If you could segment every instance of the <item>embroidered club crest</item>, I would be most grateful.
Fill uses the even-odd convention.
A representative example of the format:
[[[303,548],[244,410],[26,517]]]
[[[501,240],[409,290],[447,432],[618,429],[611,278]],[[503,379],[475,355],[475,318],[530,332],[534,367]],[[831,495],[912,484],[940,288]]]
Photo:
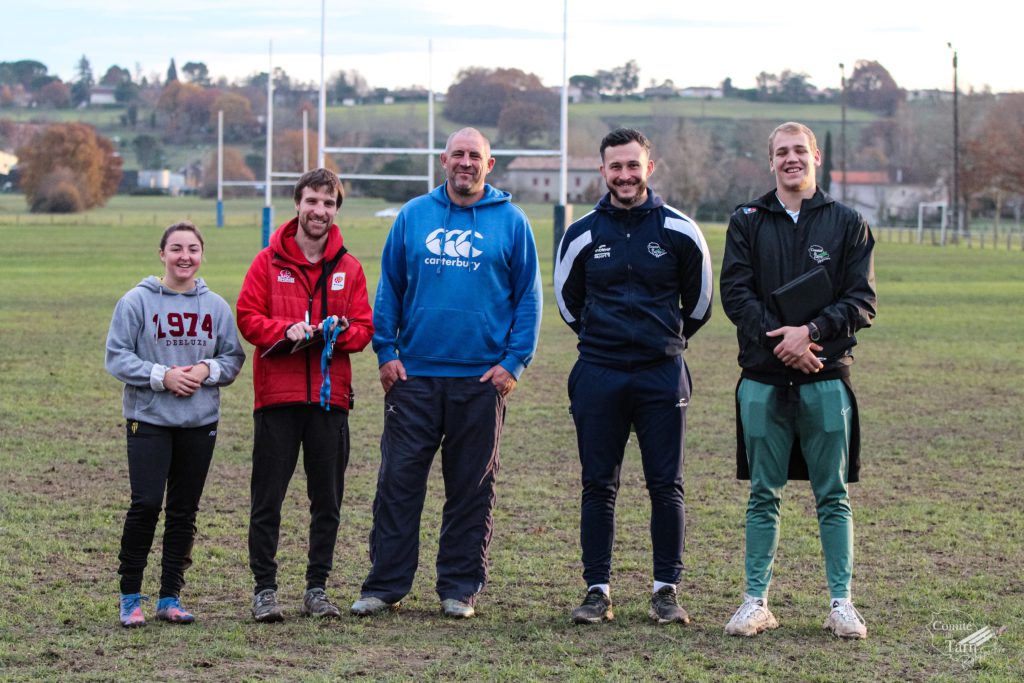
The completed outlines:
[[[816,245],[811,245],[808,249],[810,258],[819,264],[830,260],[830,255],[823,247]]]
[[[647,246],[647,249],[650,254],[656,258],[659,258],[667,254],[667,251],[660,245],[654,242],[650,242]]]
[[[346,273],[344,272],[337,272],[332,275],[331,286],[331,291],[336,291],[343,290],[345,285]]]
[[[278,282],[293,284],[295,283],[295,277],[289,269],[282,269],[279,274],[277,278]]]

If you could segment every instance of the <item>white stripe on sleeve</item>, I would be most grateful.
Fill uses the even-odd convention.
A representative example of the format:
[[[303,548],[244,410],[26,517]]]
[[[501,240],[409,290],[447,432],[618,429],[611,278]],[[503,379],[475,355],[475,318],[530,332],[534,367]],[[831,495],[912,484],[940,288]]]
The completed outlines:
[[[698,320],[703,319],[711,303],[713,288],[713,279],[710,254],[707,244],[703,235],[697,224],[686,215],[670,207],[666,207],[681,217],[666,216],[664,227],[687,236],[695,243],[702,255],[701,291],[690,317]]]
[[[561,255],[561,244],[559,251],[560,256],[555,265],[554,278],[554,288],[558,307],[563,318],[566,322],[571,323],[576,320],[567,309],[563,295],[563,289],[573,266],[581,251],[587,247],[592,241],[591,230],[582,233],[571,241],[565,251],[564,255]]]

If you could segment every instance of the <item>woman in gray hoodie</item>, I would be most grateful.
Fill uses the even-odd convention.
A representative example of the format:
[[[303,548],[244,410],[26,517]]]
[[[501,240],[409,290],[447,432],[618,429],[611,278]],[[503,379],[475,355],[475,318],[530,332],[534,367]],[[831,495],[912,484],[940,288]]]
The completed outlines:
[[[131,501],[124,524],[120,554],[120,623],[127,628],[145,624],[141,607],[143,574],[166,491],[161,585],[156,617],[174,623],[191,623],[195,617],[178,602],[186,568],[190,567],[196,515],[213,453],[219,417],[219,387],[232,383],[245,360],[230,306],[196,277],[203,255],[203,238],[194,224],[184,221],[168,227],[161,238],[159,256],[165,267],[163,277],[148,276],[121,298],[114,311],[106,342],[105,368],[125,385],[123,395]]]

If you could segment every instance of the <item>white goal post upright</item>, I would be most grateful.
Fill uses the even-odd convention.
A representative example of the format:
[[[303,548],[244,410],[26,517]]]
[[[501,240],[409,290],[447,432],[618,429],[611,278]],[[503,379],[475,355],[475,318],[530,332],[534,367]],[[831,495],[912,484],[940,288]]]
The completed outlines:
[[[940,244],[945,246],[948,220],[948,206],[946,201],[936,201],[934,202],[919,202],[918,208],[917,243],[921,244],[923,240],[924,220],[924,213],[926,209],[933,208],[939,209],[940,213]]]

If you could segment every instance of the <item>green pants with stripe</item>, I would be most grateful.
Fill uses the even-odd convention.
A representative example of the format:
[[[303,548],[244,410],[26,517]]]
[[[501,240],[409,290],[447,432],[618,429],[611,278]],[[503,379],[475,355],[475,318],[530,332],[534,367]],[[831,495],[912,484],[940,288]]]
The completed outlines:
[[[789,387],[778,387],[744,379],[737,390],[751,481],[751,491],[747,509],[745,566],[748,595],[767,598],[779,536],[782,493],[788,479],[788,464],[794,439],[799,439],[816,502],[820,534],[831,598],[850,598],[853,561],[853,521],[847,486],[851,413],[850,397],[841,379],[815,382],[792,388],[800,397],[789,402],[784,397]]]

